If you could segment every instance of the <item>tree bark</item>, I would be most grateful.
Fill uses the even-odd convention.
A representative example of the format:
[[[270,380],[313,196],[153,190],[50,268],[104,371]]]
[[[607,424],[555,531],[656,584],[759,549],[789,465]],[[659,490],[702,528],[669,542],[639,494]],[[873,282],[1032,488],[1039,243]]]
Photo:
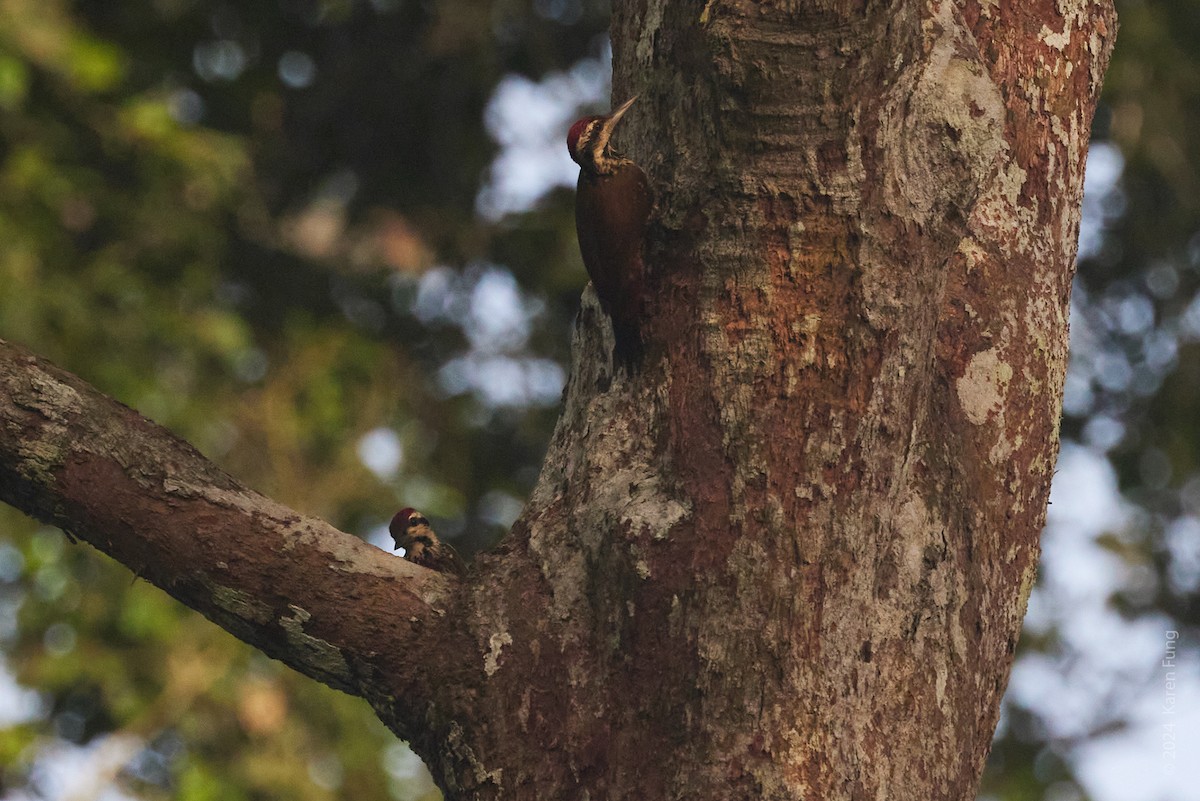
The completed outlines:
[[[972,798],[988,748],[1034,571],[1054,460],[1067,344],[1067,316],[1089,126],[1116,27],[1110,2],[672,2],[614,4],[614,99],[640,95],[618,137],[651,178],[659,204],[646,258],[652,287],[645,366],[633,375],[611,369],[612,329],[587,291],[564,409],[536,489],[514,531],[462,581],[425,572],[247,491],[164,431],[9,345],[0,350],[0,492],[5,500],[94,544],[244,639],[317,679],[366,697],[392,729],[413,742],[451,799]]]
[[[408,732],[415,722],[394,706],[394,698],[424,696],[444,671],[456,672],[458,661],[440,662],[435,656],[456,641],[446,624],[456,603],[453,582],[248,490],[175,436],[78,379],[14,345],[0,339],[0,499],[96,547],[243,640],[305,674],[338,689],[366,697],[393,730]]]

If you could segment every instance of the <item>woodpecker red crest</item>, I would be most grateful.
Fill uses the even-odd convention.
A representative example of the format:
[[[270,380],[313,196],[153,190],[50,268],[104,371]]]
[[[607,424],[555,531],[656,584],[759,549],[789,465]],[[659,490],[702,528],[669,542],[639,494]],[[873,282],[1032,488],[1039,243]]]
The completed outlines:
[[[635,163],[614,150],[610,143],[616,126],[637,97],[631,98],[607,116],[589,116],[576,121],[569,129],[567,143],[570,156],[580,167],[576,200],[576,226],[582,258],[603,309],[611,318],[615,340],[615,361],[631,369],[640,360],[643,344],[641,330],[644,313],[646,280],[642,249],[653,201],[646,175]]]
[[[425,516],[411,507],[406,507],[398,512],[389,523],[389,531],[395,543],[395,548],[405,548],[404,558],[416,564],[441,572],[449,572],[461,575],[466,571],[465,563],[454,548],[437,537]]]

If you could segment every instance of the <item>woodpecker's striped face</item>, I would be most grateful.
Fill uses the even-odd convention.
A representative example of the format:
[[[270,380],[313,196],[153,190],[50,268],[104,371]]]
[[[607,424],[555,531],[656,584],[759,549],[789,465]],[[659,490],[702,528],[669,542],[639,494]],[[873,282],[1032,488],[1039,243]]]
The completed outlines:
[[[568,149],[572,160],[583,167],[591,167],[593,159],[590,154],[591,150],[591,144],[597,128],[604,118],[593,116],[583,118],[575,122],[569,130],[567,140]]]
[[[396,514],[389,525],[389,531],[395,543],[395,550],[403,547],[408,555],[415,550],[431,546],[434,540],[428,519],[419,512],[414,509],[406,507]]]
[[[568,149],[571,157],[582,168],[593,173],[606,174],[611,173],[619,163],[625,161],[611,151],[610,142],[616,126],[635,100],[636,96],[631,98],[607,116],[592,116],[583,118],[575,122],[569,130],[567,138]]]

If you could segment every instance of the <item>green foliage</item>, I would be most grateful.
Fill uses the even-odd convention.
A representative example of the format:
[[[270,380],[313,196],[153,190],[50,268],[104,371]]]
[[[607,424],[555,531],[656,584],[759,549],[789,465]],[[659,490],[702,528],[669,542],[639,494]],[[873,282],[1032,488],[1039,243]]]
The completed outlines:
[[[395,508],[413,502],[446,519],[441,528],[469,552],[489,544],[505,522],[495,499],[522,498],[530,487],[554,418],[553,404],[510,408],[437,381],[444,364],[470,354],[463,313],[413,314],[423,274],[435,265],[447,265],[457,293],[442,300],[461,306],[488,264],[517,277],[519,292],[542,310],[534,330],[498,355],[562,364],[582,273],[573,245],[568,195],[555,194],[540,213],[520,214],[498,224],[478,220],[473,205],[497,146],[484,129],[484,106],[501,77],[516,70],[536,77],[594,53],[607,10],[576,6],[567,25],[527,8],[481,2],[303,2],[241,6],[204,0],[103,3],[60,0],[0,0],[0,337],[23,343],[180,434],[252,487],[347,530],[376,538]],[[437,792],[363,703],[287,672],[96,553],[3,507],[0,511],[0,609],[16,622],[0,631],[6,662],[23,686],[39,691],[28,722],[0,730],[0,787],[47,792],[61,779],[63,756],[126,743],[118,766],[96,772],[97,789],[112,780],[133,797],[187,799],[435,798]],[[396,469],[368,470],[359,447],[370,432],[390,432],[403,454]]]

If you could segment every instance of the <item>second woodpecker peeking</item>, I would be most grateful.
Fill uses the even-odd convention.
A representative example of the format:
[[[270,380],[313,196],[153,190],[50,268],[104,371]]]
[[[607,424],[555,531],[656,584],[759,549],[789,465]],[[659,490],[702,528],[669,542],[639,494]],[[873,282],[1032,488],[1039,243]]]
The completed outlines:
[[[455,549],[436,535],[431,527],[428,519],[421,513],[410,507],[405,507],[394,516],[389,525],[389,530],[397,549],[405,548],[404,558],[418,565],[440,572],[447,572],[462,576],[466,571],[466,565]]]
[[[634,162],[615,151],[611,144],[615,128],[634,101],[634,96],[608,115],[584,117],[571,126],[566,140],[570,156],[580,167],[576,199],[576,227],[582,258],[603,310],[611,319],[615,342],[614,362],[632,371],[640,361],[644,344],[643,337],[646,285],[646,274],[642,250],[653,201],[646,175]]]

